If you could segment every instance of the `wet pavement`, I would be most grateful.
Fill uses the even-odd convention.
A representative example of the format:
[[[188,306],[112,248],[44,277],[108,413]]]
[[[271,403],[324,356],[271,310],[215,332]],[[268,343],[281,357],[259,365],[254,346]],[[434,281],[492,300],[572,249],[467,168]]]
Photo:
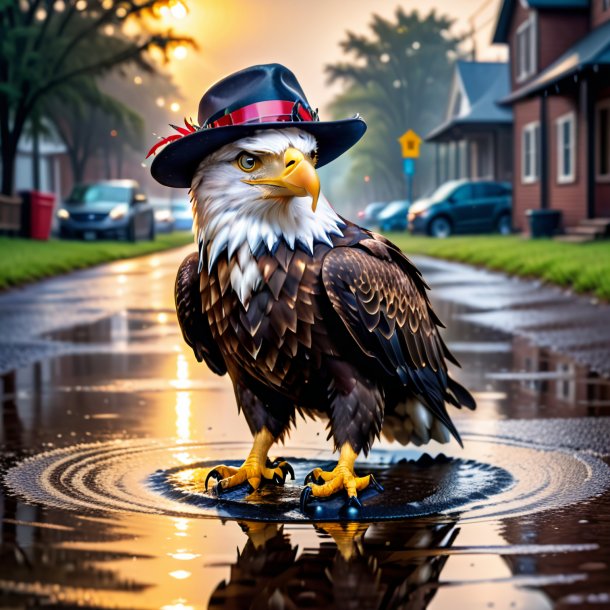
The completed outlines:
[[[610,308],[553,288],[463,266],[424,259],[417,261],[430,284],[436,310],[448,327],[444,336],[464,367],[454,374],[475,393],[479,406],[475,413],[453,412],[466,446],[432,444],[423,449],[400,450],[386,443],[377,445],[366,466],[386,485],[387,503],[372,495],[366,505],[387,505],[403,519],[340,524],[330,509],[307,520],[293,508],[300,487],[290,482],[279,497],[270,489],[255,507],[239,498],[219,509],[199,490],[192,472],[210,462],[243,458],[250,437],[244,420],[237,415],[231,384],[197,363],[180,336],[173,308],[173,280],[185,251],[176,251],[76,273],[0,295],[1,458],[4,491],[0,491],[0,608],[160,608],[166,610],[268,608],[389,608],[445,610],[491,608],[610,608],[610,379]],[[301,421],[280,454],[293,459],[298,476],[307,463],[331,459],[322,423]],[[283,497],[281,523],[258,521]],[[392,505],[397,497],[408,497],[411,502]]]

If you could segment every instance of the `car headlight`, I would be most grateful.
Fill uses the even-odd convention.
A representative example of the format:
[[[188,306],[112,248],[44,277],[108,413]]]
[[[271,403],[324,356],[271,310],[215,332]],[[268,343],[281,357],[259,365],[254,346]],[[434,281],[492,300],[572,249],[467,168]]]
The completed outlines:
[[[64,208],[60,208],[57,212],[57,217],[64,220],[69,218],[70,217],[70,213],[65,209]]]
[[[116,206],[110,211],[109,215],[112,220],[117,220],[123,218],[128,213],[128,208],[126,204],[121,204]]]
[[[411,222],[417,218],[418,217],[423,217],[427,215],[430,209],[426,208],[424,209],[412,211],[409,211],[408,216],[408,221]]]

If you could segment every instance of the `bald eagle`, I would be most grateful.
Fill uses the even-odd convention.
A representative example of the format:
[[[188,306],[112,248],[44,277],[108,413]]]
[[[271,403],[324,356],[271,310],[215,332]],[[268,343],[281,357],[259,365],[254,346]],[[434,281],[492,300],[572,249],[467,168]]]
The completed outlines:
[[[371,475],[358,476],[353,469],[359,453],[367,454],[375,438],[382,434],[391,440],[421,445],[432,439],[444,443],[459,435],[447,412],[445,403],[474,409],[475,403],[468,391],[448,375],[446,361],[456,362],[438,332],[439,322],[426,295],[427,286],[416,268],[392,242],[339,216],[323,196],[315,168],[317,144],[313,135],[296,127],[262,130],[223,146],[205,157],[194,172],[191,187],[195,229],[199,252],[187,257],[179,268],[175,289],[178,318],[185,340],[214,373],[231,377],[238,405],[254,437],[253,448],[240,468],[218,465],[207,477],[215,479],[217,493],[247,482],[254,491],[266,480],[282,483],[292,468],[285,462],[271,462],[267,455],[274,442],[283,440],[298,413],[328,417],[329,436],[339,454],[337,466],[331,471],[314,470],[307,478],[301,503],[345,490],[348,505],[359,507],[358,492],[370,485],[380,488]]]

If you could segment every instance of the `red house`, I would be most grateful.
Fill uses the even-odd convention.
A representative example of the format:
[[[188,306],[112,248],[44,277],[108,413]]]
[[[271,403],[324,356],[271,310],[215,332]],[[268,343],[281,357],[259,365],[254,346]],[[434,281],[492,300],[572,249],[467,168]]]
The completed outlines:
[[[561,211],[563,228],[569,233],[581,234],[602,225],[604,221],[590,219],[610,218],[610,0],[503,0],[497,20],[493,42],[509,44],[511,73],[511,93],[501,101],[513,108],[514,128],[513,224],[517,230],[527,230],[526,209],[552,209]]]

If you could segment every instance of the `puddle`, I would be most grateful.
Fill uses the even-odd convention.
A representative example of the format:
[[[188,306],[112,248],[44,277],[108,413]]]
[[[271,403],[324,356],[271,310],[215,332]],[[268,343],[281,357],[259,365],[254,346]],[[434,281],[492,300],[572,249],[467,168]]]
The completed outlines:
[[[416,464],[422,452],[402,450],[386,443],[377,443],[369,461],[356,464],[361,473],[371,469],[386,486],[386,494],[364,498],[370,511],[351,524],[333,522],[340,508],[330,503],[303,517],[296,505],[304,472],[331,458],[323,423],[300,421],[288,442],[274,453],[292,457],[298,478],[279,492],[266,490],[257,504],[233,491],[220,501],[201,491],[197,469],[222,461],[235,463],[247,453],[249,433],[243,418],[237,415],[231,384],[197,364],[182,341],[172,308],[172,281],[183,252],[175,252],[114,266],[108,275],[95,270],[45,283],[45,290],[30,288],[0,296],[0,399],[0,470],[6,481],[0,494],[0,609],[35,606],[183,610],[261,608],[397,608],[443,610],[515,609],[534,610],[610,607],[610,500],[608,466],[610,462],[610,383],[599,363],[610,362],[606,325],[599,323],[599,308],[589,303],[581,334],[570,321],[572,299],[562,292],[458,266],[427,263],[421,267],[432,286],[435,309],[448,326],[445,338],[463,365],[453,373],[475,393],[479,407],[474,413],[451,412],[466,446],[432,444],[425,448],[432,455],[446,454],[438,463]],[[539,325],[529,313],[537,307],[552,311]],[[260,522],[261,503],[265,503],[264,516],[278,522]]]
[[[462,515],[462,520],[527,514],[540,511],[563,508],[599,495],[607,489],[610,479],[610,470],[605,463],[589,455],[537,447],[533,444],[466,435],[464,439],[467,449],[434,458],[411,451],[375,450],[361,467],[372,473],[387,490],[380,494],[372,491],[363,495],[363,510],[346,515],[342,508],[343,498],[313,502],[304,515],[299,509],[300,483],[313,468],[332,464],[332,455],[316,450],[302,449],[288,458],[295,470],[296,482],[289,482],[282,488],[269,487],[247,498],[243,486],[219,497],[202,489],[206,474],[216,464],[240,465],[233,458],[247,454],[248,445],[187,443],[127,441],[71,447],[37,455],[10,469],[3,479],[10,490],[27,501],[61,509],[91,512],[140,512],[193,517],[213,517],[284,522],[299,521],[383,520],[442,515]],[[508,436],[500,424],[494,428],[497,437]]]

